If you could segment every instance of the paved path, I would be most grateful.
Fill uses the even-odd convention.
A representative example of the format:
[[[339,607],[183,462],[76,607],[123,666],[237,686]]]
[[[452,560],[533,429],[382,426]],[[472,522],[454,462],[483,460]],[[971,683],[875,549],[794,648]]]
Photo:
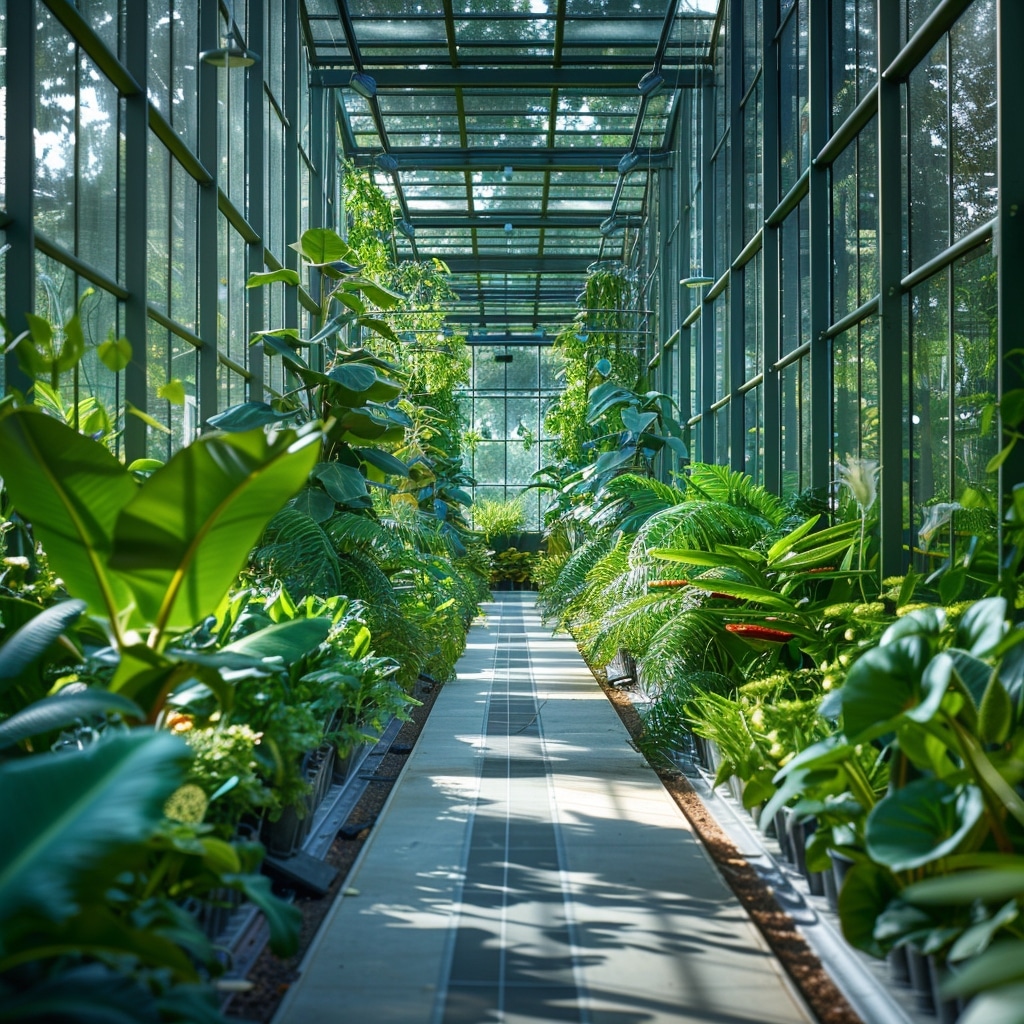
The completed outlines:
[[[562,1021],[577,1024],[805,1024],[813,1019],[653,772],[629,745],[627,733],[568,638],[552,637],[540,624],[532,594],[511,593],[486,606],[486,621],[473,627],[456,679],[443,688],[423,732],[348,881],[349,891],[330,911],[274,1024],[533,1024]]]

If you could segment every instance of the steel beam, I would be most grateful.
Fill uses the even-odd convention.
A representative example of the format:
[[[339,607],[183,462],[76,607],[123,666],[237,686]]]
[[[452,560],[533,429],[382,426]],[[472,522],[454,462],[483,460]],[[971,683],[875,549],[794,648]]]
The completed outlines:
[[[249,274],[264,271],[264,247],[267,231],[265,219],[265,191],[264,158],[266,146],[265,131],[266,118],[264,88],[266,65],[262,60],[246,70],[246,170],[248,190],[247,221],[257,236],[257,240],[246,245],[246,267]],[[264,19],[264,0],[248,0],[247,47],[257,53],[266,54]],[[247,363],[251,376],[248,383],[248,398],[252,401],[262,401],[264,397],[265,365],[262,345],[249,346]],[[266,288],[247,288],[247,325],[249,334],[265,329]]]
[[[456,148],[450,147],[440,148],[398,147],[389,151],[398,163],[398,171],[439,170],[467,170],[500,171],[507,165],[519,170],[579,171],[617,172],[617,163],[628,150],[620,147],[579,147],[551,150],[522,147],[485,148],[479,147]],[[639,150],[641,160],[636,169],[661,168],[671,165],[671,153],[667,150]],[[369,165],[380,152],[378,148],[349,151],[348,155],[357,166]]]
[[[597,258],[592,255],[567,256],[551,255],[546,256],[526,255],[494,256],[456,256],[444,257],[445,262],[453,274],[464,273],[517,273],[521,274],[568,273],[585,274],[588,266]]]
[[[637,85],[639,79],[650,67],[642,61],[636,61],[624,66],[579,67],[518,66],[513,70],[490,67],[374,67],[372,73],[379,94],[399,90],[414,89],[421,94],[454,88],[489,89],[519,92],[532,89],[582,89],[621,90],[625,93],[638,96]],[[333,88],[347,88],[353,71],[349,68],[311,69],[310,82],[312,87]],[[692,88],[696,83],[696,71],[691,67],[675,66],[662,68],[668,88]]]

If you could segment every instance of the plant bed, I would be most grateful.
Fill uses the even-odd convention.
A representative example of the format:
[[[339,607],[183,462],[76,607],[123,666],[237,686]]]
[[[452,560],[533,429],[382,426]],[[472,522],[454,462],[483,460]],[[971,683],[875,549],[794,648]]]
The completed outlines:
[[[373,825],[431,710],[440,687],[431,685],[417,687],[416,696],[422,703],[410,710],[411,720],[404,723],[389,752],[378,762],[366,791],[349,815],[326,854],[325,862],[339,871],[326,896],[297,895],[293,903],[303,915],[299,946],[294,956],[286,959],[275,957],[267,950],[260,954],[245,979],[253,986],[246,991],[234,993],[226,1005],[226,1016],[257,1023],[270,1021],[289,986],[298,976],[300,963],[335,898],[344,890],[348,874],[370,832]]]

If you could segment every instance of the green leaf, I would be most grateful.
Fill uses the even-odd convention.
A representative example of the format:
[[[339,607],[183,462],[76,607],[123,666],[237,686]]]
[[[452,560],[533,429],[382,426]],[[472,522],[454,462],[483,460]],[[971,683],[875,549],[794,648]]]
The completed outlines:
[[[371,302],[380,309],[385,310],[393,308],[405,300],[403,296],[371,280],[360,278],[356,278],[345,281],[342,287],[346,290],[357,290]]]
[[[286,362],[296,368],[308,369],[308,363],[294,349],[287,338],[275,333],[265,333],[261,335],[263,343],[264,353],[269,356],[278,355]]]
[[[225,881],[236,884],[241,888],[249,900],[262,910],[270,931],[270,945],[273,952],[280,957],[292,956],[297,950],[302,916],[300,910],[273,895],[270,878],[259,875],[246,874],[238,876],[226,876]]]
[[[839,895],[838,908],[843,935],[851,945],[876,957],[884,956],[885,950],[875,938],[874,933],[876,921],[897,894],[896,882],[890,873],[877,864],[867,862],[854,864],[848,872]]]
[[[312,474],[322,482],[327,493],[339,504],[346,505],[355,500],[361,499],[367,494],[366,479],[358,469],[337,462],[319,463]]]
[[[1024,1024],[1024,983],[1016,983],[1003,985],[991,991],[984,991],[970,1002],[962,1015],[957,1018],[957,1024]],[[1019,948],[1023,944],[1019,944],[1015,955],[1024,959],[1024,949]],[[955,975],[950,981],[950,985],[959,984],[958,979]],[[951,995],[957,995],[960,991],[944,990]]]
[[[106,367],[115,373],[124,370],[130,362],[132,357],[132,346],[126,337],[116,338],[112,329],[108,338],[97,347],[97,355]]]
[[[994,870],[981,870],[963,871],[924,880],[907,887],[902,894],[906,900],[923,905],[970,905],[976,900],[987,902],[1000,902],[1019,896],[1024,896],[1024,857],[1001,854],[998,868]]]
[[[965,995],[1015,983],[1014,988],[1019,992],[1024,992],[1024,955],[1024,942],[1019,939],[1006,939],[995,943],[979,957],[963,965],[946,983],[943,990],[952,995]],[[1020,1021],[1023,1005],[1017,1004],[1017,1017],[974,1017],[975,1022],[990,1024],[995,1020],[1011,1020]]]
[[[884,631],[879,641],[880,646],[888,645],[903,637],[915,636],[938,637],[943,632],[946,622],[946,616],[943,609],[934,607],[913,610],[898,619]]]
[[[1021,914],[1016,899],[1010,899],[994,915],[967,928],[954,943],[948,954],[948,960],[955,962],[980,955],[991,945],[993,939],[1000,929],[1016,920]]]
[[[152,428],[169,435],[172,431],[165,425],[146,412],[137,408],[131,403],[126,400],[126,412],[138,418]]]
[[[895,871],[909,870],[935,861],[953,853],[970,832],[984,811],[984,802],[980,790],[973,786],[954,788],[941,779],[922,778],[890,793],[877,804],[868,816],[865,828],[867,852],[877,862]]]
[[[290,619],[259,630],[224,647],[223,651],[264,659],[278,657],[282,658],[286,664],[291,664],[307,653],[317,648],[328,636],[331,626],[330,620],[324,617]]]
[[[102,963],[93,963],[82,966],[72,966],[44,978],[30,988],[14,993],[5,989],[0,1009],[0,1021],[21,1024],[56,1022],[82,1024],[160,1024],[163,1018],[150,991],[126,973]]]
[[[336,232],[328,228],[311,228],[302,233],[299,243],[293,243],[289,246],[296,250],[310,263],[323,264],[339,260],[350,262],[357,259],[357,254]]]
[[[281,268],[267,272],[251,273],[246,283],[246,289],[258,287],[277,282],[282,282],[290,286],[298,286],[301,282],[300,276],[295,270],[288,268]]]
[[[54,571],[64,580],[70,594],[85,601],[90,612],[115,620],[133,603],[129,590],[108,568],[114,525],[118,515],[139,489],[134,479],[103,445],[87,438],[57,420],[31,409],[19,409],[0,418],[0,474],[8,487],[14,507],[30,521]]]
[[[306,480],[316,461],[322,435],[318,426],[311,424],[299,432],[284,429],[270,438],[261,430],[204,436],[178,452],[146,481],[117,519],[111,564],[131,586],[141,613],[158,631],[188,629],[214,610],[231,584],[269,519]]]
[[[983,744],[1003,744],[1010,734],[1014,718],[1014,707],[1012,699],[996,673],[992,672],[980,703],[978,722],[978,736]]]
[[[841,691],[844,731],[852,742],[861,742],[863,738],[876,736],[888,730],[905,711],[919,702],[920,680],[930,652],[927,642],[921,636],[909,636],[868,651],[852,666]]]
[[[601,358],[596,363],[594,369],[599,375],[606,378],[611,375],[613,368],[611,362],[606,358]]]
[[[801,525],[777,541],[768,549],[767,558],[769,564],[777,560],[793,548],[796,543],[813,529],[820,519],[820,514],[808,519]]]
[[[402,393],[401,385],[380,377],[374,368],[363,363],[344,363],[333,368],[327,375],[336,386],[332,391],[332,401],[342,400],[353,406],[361,406],[368,402],[388,402]]]
[[[80,692],[66,694],[62,692],[29,705],[0,723],[0,750],[6,749],[26,739],[74,724],[79,719],[96,715],[104,715],[111,712],[138,719],[145,717],[142,710],[133,702],[122,696],[100,689],[88,689]]]
[[[61,373],[69,371],[75,367],[84,355],[86,346],[79,316],[76,312],[63,327],[64,339],[56,356],[54,368]]]
[[[0,766],[0,819],[9,825],[0,830],[0,920],[8,920],[17,910],[28,909],[55,921],[74,914],[80,886],[93,873],[101,869],[124,844],[143,842],[162,818],[163,803],[181,783],[191,756],[187,746],[175,737],[140,729],[127,733],[106,736],[78,753],[41,753]]]
[[[977,601],[970,605],[960,618],[957,624],[953,642],[954,646],[967,650],[978,657],[982,657],[991,651],[999,642],[1006,631],[1006,600],[1002,597],[993,597]]]
[[[361,447],[354,450],[359,458],[385,473],[394,475],[398,475],[408,478],[410,474],[409,468],[404,462],[388,452],[375,448]]]
[[[1003,423],[1004,429],[1018,426],[1024,422],[1024,389],[1014,388],[1004,392],[1000,402],[1000,413]]]
[[[86,607],[85,602],[78,600],[67,600],[45,609],[12,632],[0,649],[0,694],[23,677],[24,673],[35,665],[66,630],[79,618]]]
[[[166,400],[172,404],[180,406],[184,404],[186,397],[186,391],[184,383],[179,379],[171,379],[157,389],[158,396]]]
[[[807,568],[820,566],[826,563],[834,563],[851,548],[855,541],[851,538],[841,540],[815,548],[805,552],[792,552],[782,557],[774,564],[774,568],[783,571],[790,572],[799,571]]]
[[[249,431],[289,420],[297,416],[297,411],[280,412],[263,402],[245,402],[231,407],[209,419],[207,424],[216,429],[232,433]]]
[[[642,413],[638,412],[634,406],[627,406],[621,410],[621,417],[623,425],[632,435],[639,435],[648,429],[657,419],[657,414],[652,412]]]
[[[315,522],[320,523],[326,522],[336,512],[336,502],[321,489],[314,487],[305,487],[291,501],[289,505],[308,516]]]

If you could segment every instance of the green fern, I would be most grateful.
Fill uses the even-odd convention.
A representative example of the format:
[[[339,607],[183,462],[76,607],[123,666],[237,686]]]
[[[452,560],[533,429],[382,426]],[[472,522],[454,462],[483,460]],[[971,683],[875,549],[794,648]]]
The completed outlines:
[[[285,507],[270,520],[258,545],[251,556],[251,561],[256,570],[274,575],[297,600],[310,595],[325,597],[340,593],[341,572],[336,553],[330,539],[322,527],[307,515],[293,508]]]

